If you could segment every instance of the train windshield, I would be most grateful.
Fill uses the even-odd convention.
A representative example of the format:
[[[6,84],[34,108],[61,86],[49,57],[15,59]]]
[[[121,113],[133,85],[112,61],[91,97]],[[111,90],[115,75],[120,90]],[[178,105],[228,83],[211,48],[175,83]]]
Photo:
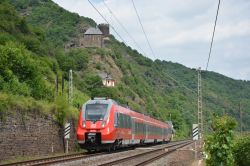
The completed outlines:
[[[86,107],[86,115],[85,113],[86,117],[85,115],[86,120],[96,121],[99,120],[103,120],[107,111],[108,105],[109,104],[87,104]]]

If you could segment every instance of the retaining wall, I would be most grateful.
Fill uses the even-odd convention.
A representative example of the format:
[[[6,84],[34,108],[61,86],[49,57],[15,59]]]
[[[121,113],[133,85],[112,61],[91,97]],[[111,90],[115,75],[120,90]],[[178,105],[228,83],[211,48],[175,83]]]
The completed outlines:
[[[14,113],[7,115],[4,120],[0,120],[0,162],[7,159],[11,159],[22,156],[41,156],[48,155],[54,153],[64,153],[64,145],[62,137],[63,133],[59,126],[50,116],[35,112],[24,113],[18,110],[16,111],[12,111],[16,113]],[[71,130],[70,134],[71,138],[69,141],[69,151],[75,151],[76,149],[75,125],[73,121],[72,124],[75,126]]]

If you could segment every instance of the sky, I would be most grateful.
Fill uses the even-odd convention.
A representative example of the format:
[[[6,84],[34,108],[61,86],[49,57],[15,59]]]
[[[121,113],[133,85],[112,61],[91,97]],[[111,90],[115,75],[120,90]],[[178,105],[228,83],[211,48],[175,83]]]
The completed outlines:
[[[144,35],[137,17],[131,0],[105,0],[105,2],[112,12],[119,20],[142,49],[142,52],[117,22],[113,16],[105,6],[103,0],[90,0],[95,6],[122,37],[128,45],[137,50],[141,53],[145,52],[144,56],[146,56],[154,60],[157,59],[179,63],[191,68],[196,68],[200,67],[205,71],[207,62],[218,2],[218,0],[134,0],[134,2],[155,56],[151,52]],[[221,0],[220,8],[217,23],[212,51],[208,71],[214,71],[235,79],[250,80],[250,0]],[[62,7],[72,12],[77,13],[81,16],[92,18],[98,23],[105,23],[101,16],[94,9],[87,0],[52,0]],[[111,33],[119,40],[121,40],[111,28]]]

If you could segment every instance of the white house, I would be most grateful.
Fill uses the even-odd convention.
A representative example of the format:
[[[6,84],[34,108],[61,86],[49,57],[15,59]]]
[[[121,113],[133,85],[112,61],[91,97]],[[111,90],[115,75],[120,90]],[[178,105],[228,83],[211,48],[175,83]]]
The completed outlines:
[[[114,87],[115,85],[115,80],[109,75],[105,73],[102,73],[98,75],[102,78],[102,82],[104,86],[110,87]]]

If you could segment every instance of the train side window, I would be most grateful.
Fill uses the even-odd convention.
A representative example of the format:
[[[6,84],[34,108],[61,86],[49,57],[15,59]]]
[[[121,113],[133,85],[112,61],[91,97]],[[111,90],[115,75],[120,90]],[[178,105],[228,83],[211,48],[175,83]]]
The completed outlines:
[[[122,121],[123,117],[121,113],[120,114],[119,116],[120,128],[123,128],[123,119]]]
[[[132,124],[131,118],[132,117],[128,116],[128,128],[132,129],[131,128],[131,124]]]
[[[120,124],[121,128],[124,128],[123,118],[123,114],[121,112],[119,119],[120,117]]]
[[[137,135],[138,133],[138,123],[136,121],[135,124],[136,128],[135,126],[136,130],[137,131],[135,131]]]
[[[122,116],[122,128],[125,128],[125,117],[123,113]]]
[[[130,128],[130,122],[131,124],[130,120],[130,116],[128,115],[127,115],[127,128]]]
[[[143,124],[141,122],[141,133],[143,133]]]
[[[114,127],[118,128],[119,126],[119,113],[117,112],[115,112],[114,119]]]
[[[125,115],[125,124],[126,122],[125,128],[128,128],[128,122],[129,124],[128,119],[128,115]]]
[[[123,118],[124,128],[126,128],[126,116],[127,115],[123,114]]]
[[[139,132],[141,135],[141,123],[139,123]]]
[[[137,122],[136,124],[136,132],[138,135],[139,131],[139,127]]]
[[[133,124],[132,127],[133,125],[132,129],[132,133],[135,134],[135,120],[131,118],[131,124]]]

